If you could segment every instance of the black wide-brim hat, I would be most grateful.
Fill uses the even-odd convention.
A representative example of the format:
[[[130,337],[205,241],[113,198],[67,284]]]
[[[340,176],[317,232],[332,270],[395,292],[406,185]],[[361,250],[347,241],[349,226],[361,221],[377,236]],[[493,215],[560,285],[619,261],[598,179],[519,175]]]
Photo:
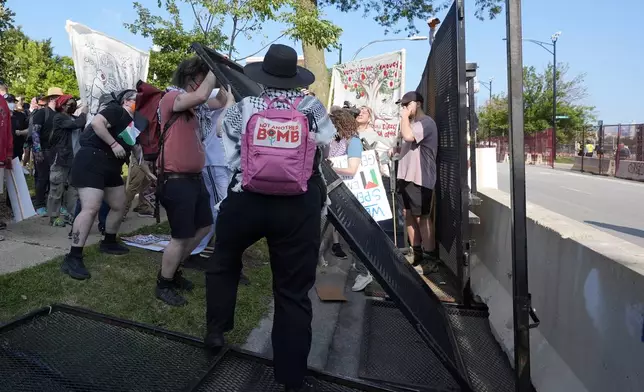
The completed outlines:
[[[289,46],[278,44],[271,45],[262,62],[251,63],[244,66],[244,74],[254,81],[267,87],[286,89],[291,89],[308,86],[314,83],[315,79],[315,75],[305,68],[297,65],[298,57],[296,51]]]

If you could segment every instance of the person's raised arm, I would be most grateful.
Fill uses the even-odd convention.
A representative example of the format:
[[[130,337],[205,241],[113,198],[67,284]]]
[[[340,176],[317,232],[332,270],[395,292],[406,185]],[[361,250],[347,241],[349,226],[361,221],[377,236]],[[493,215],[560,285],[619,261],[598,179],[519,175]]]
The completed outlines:
[[[45,113],[44,111],[49,109],[40,109],[34,116],[31,123],[31,132],[32,136],[34,157],[35,161],[39,163],[43,161],[44,157],[41,146],[40,136],[45,120]]]
[[[211,70],[203,81],[195,91],[179,94],[175,99],[173,106],[173,112],[182,112],[207,102],[215,86],[216,79]]]
[[[409,118],[410,113],[408,106],[402,106],[400,112],[401,117],[400,126],[401,136],[404,141],[408,142],[412,142],[416,141],[412,129],[411,122]]]
[[[86,122],[86,114],[82,113],[76,119],[66,116],[59,115],[54,118],[56,128],[65,130],[66,131],[72,131],[76,129],[83,128]]]

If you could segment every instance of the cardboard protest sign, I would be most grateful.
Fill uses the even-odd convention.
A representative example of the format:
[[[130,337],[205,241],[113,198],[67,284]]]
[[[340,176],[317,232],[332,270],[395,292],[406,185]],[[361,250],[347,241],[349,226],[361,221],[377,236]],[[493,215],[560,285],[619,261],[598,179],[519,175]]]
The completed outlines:
[[[349,189],[372,217],[375,221],[380,221],[392,219],[392,214],[380,173],[379,163],[375,151],[371,150],[362,152],[362,163],[354,178],[341,176]],[[334,167],[343,168],[348,167],[348,157],[345,155],[337,157],[330,158]]]

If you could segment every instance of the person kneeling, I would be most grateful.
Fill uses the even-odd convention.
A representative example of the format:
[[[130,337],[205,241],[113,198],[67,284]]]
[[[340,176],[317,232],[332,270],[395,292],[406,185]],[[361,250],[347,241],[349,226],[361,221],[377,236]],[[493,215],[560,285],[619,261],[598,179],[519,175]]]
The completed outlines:
[[[125,207],[125,190],[121,170],[132,146],[127,143],[132,140],[132,121],[136,99],[136,91],[128,90],[118,95],[119,104],[112,103],[98,113],[83,133],[80,142],[81,148],[73,159],[71,185],[77,188],[82,209],[73,222],[71,250],[64,259],[61,270],[73,278],[83,280],[91,277],[85,266],[83,260],[83,249],[91,227],[104,199],[110,207],[106,220],[105,235],[99,246],[100,252],[115,255],[122,255],[128,253],[129,249],[115,241]]]

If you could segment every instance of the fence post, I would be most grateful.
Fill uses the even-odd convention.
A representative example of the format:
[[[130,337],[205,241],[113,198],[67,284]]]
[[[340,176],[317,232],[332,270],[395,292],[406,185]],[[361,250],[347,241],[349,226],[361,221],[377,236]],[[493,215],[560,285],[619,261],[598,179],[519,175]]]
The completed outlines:
[[[620,155],[621,151],[620,148],[621,128],[621,124],[618,124],[617,143],[617,145],[615,153],[615,173],[617,173],[619,169],[620,161]]]
[[[530,373],[530,316],[532,309],[529,291],[527,248],[526,185],[524,131],[523,75],[521,0],[506,0],[506,41],[508,77],[508,96],[510,149],[510,184],[512,220],[511,224],[513,319],[514,343],[514,358],[516,381],[515,392],[526,392],[533,391]]]
[[[603,120],[599,120],[598,124],[599,130],[598,128],[599,145],[598,149],[601,153],[600,155],[598,152],[599,158],[599,174],[602,175],[603,156],[604,154],[603,147],[604,137]]]
[[[581,171],[583,174],[584,170],[584,164],[586,139],[585,140],[586,136],[585,128],[583,128],[582,135],[582,141],[581,160]]]
[[[476,112],[474,86],[474,82],[476,75],[477,63],[466,63],[466,69],[467,90],[468,98],[468,119],[469,125],[468,129],[470,138],[470,168],[469,166],[471,182],[470,185],[470,190],[472,194],[477,194],[477,175],[476,148],[478,125],[478,120]]]

